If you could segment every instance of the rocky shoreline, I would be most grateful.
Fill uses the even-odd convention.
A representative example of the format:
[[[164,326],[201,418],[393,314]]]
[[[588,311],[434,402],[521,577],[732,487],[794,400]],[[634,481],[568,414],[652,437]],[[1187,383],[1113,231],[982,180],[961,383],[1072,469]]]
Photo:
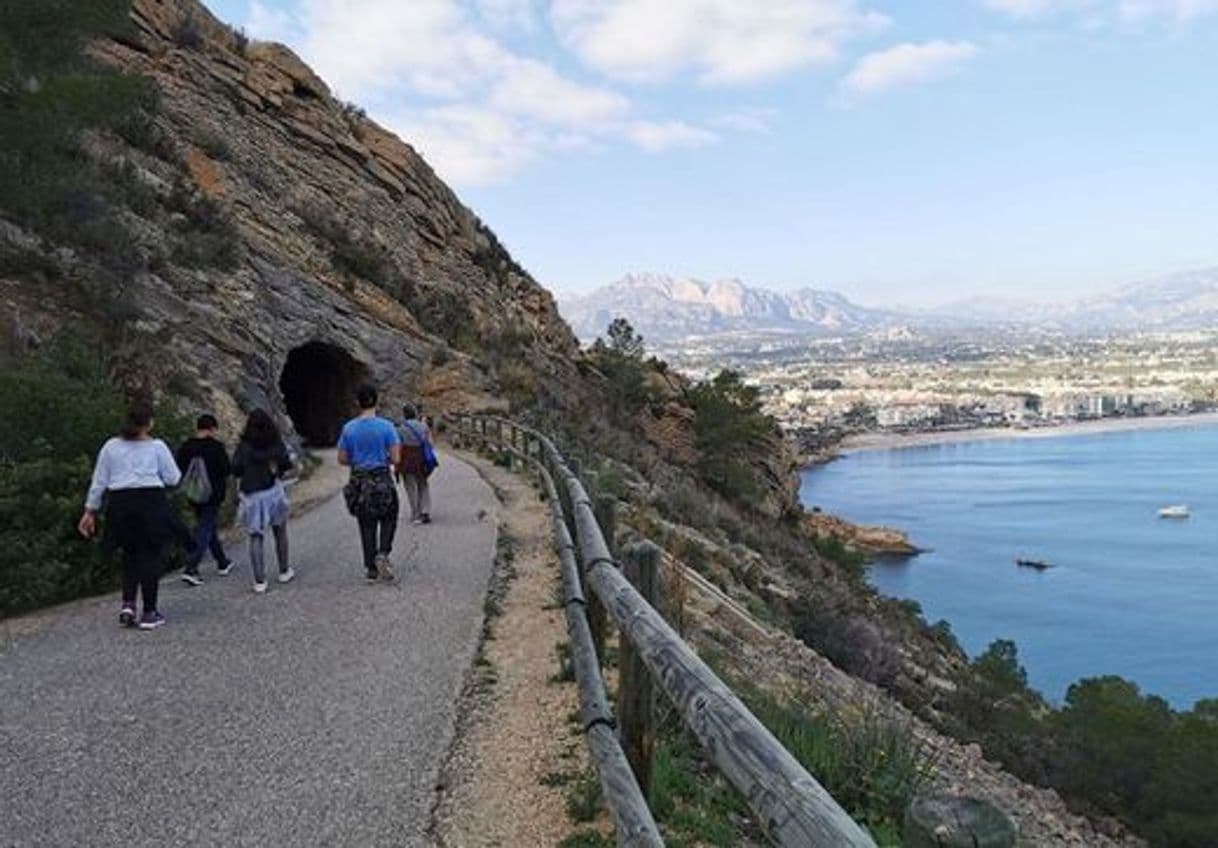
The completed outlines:
[[[896,529],[879,526],[857,525],[835,516],[829,515],[814,508],[805,515],[804,522],[807,529],[818,537],[826,537],[837,540],[851,549],[870,557],[912,557],[926,551],[911,542],[906,533]]]

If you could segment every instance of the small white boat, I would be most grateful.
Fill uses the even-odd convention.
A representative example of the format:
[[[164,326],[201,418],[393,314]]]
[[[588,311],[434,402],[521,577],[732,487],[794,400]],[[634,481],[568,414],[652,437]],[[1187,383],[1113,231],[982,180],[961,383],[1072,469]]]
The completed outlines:
[[[1173,505],[1159,509],[1157,514],[1160,518],[1183,519],[1190,517],[1190,511],[1188,505]]]

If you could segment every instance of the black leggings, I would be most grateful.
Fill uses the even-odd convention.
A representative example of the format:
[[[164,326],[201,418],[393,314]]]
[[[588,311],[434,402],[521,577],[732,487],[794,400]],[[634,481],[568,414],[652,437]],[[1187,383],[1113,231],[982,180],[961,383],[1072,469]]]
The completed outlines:
[[[361,516],[358,520],[365,568],[368,572],[376,571],[375,559],[378,554],[387,554],[391,552],[398,519],[398,512],[396,505],[391,515],[380,518],[369,518]]]
[[[123,555],[121,581],[123,605],[134,607],[138,590],[142,595],[144,613],[156,611],[161,570],[160,553],[156,550],[144,544],[124,548]]]

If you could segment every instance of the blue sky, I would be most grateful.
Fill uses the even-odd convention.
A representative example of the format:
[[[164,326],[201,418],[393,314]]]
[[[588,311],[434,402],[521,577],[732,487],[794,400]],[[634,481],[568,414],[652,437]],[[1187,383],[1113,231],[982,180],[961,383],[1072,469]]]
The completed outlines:
[[[415,145],[545,286],[561,291],[583,291],[637,270],[715,278],[729,276],[781,290],[809,286],[835,289],[868,304],[931,304],[979,294],[1047,299],[1088,294],[1147,277],[1218,262],[1218,0],[526,0],[210,0],[211,10],[257,37],[286,41],[304,56],[335,89]]]

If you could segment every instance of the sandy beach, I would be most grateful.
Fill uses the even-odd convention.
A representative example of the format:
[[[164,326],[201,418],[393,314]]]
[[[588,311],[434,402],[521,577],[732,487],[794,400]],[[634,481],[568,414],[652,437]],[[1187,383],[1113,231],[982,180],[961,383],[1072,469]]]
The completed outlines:
[[[848,437],[837,448],[836,453],[840,455],[871,450],[889,450],[977,441],[987,441],[1009,439],[1051,438],[1080,435],[1147,430],[1174,429],[1218,425],[1218,411],[1185,415],[1169,415],[1132,418],[1116,418],[1091,421],[1079,421],[1027,429],[995,428],[903,434],[889,433],[867,433]]]

